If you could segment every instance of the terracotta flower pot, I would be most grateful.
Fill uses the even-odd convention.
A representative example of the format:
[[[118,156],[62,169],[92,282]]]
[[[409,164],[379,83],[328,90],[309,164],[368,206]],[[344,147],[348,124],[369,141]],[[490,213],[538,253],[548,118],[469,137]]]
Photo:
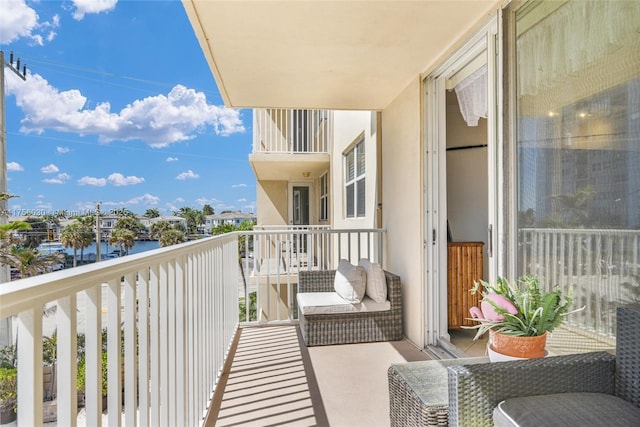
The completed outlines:
[[[492,350],[498,353],[513,357],[524,358],[537,358],[544,357],[546,344],[547,333],[545,332],[543,335],[530,337],[520,337],[503,334],[490,330],[489,344]]]

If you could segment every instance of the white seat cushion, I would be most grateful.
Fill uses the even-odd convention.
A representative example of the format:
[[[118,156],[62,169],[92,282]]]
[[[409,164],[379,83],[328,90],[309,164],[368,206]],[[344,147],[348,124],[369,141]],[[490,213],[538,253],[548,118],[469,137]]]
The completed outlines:
[[[360,303],[365,295],[366,287],[366,273],[364,268],[360,266],[355,266],[346,260],[340,260],[338,267],[335,274],[334,285],[334,290],[346,301],[353,304]]]
[[[358,264],[365,269],[366,275],[366,290],[365,294],[370,298],[379,303],[384,303],[387,299],[387,288],[386,279],[384,271],[380,265],[376,263],[372,263],[369,259],[360,259]]]
[[[338,294],[334,292],[317,292],[315,293],[301,293],[297,294],[298,307],[304,315],[325,314],[336,314],[365,312],[388,311],[392,308],[389,300],[382,303],[378,303],[365,296],[360,304],[352,304],[347,302]]]

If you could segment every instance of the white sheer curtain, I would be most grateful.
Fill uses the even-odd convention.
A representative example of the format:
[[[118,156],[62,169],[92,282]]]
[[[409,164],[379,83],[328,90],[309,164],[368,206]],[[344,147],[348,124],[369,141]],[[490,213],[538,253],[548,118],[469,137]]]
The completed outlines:
[[[598,1],[569,1],[548,16],[541,16],[536,24],[530,28],[526,28],[518,35],[517,48],[518,62],[534,63],[537,67],[523,68],[518,77],[518,92],[520,96],[533,95],[547,91],[553,91],[570,81],[573,75],[584,79],[583,72],[593,73],[612,64],[605,63],[595,69],[590,69],[609,54],[622,49],[628,49],[631,56],[637,53],[640,36],[640,1]],[[609,69],[608,73],[603,71],[601,79],[614,78],[614,70]]]
[[[486,64],[461,81],[454,89],[456,93],[461,113],[468,126],[477,126],[480,117],[487,118],[488,107],[487,104],[487,66]]]

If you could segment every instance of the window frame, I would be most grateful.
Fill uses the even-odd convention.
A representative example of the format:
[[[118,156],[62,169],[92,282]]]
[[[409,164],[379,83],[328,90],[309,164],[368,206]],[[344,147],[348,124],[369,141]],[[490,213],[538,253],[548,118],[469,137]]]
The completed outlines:
[[[329,202],[328,179],[328,171],[325,171],[319,178],[319,186],[320,192],[319,201],[320,199],[319,221],[329,221]]]
[[[364,136],[362,136],[343,153],[344,183],[343,189],[344,191],[344,215],[345,219],[356,219],[366,217],[366,149]],[[353,163],[353,175],[351,178],[349,173],[350,159],[350,155]],[[363,192],[361,207],[358,202],[360,191]],[[351,200],[352,211],[348,208]],[[351,196],[349,187],[352,187]]]

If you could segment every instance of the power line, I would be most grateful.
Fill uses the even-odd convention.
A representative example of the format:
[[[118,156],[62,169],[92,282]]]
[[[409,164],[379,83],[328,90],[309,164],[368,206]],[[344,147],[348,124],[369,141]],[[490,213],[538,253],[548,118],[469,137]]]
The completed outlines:
[[[98,82],[104,84],[105,80],[97,80],[78,74],[56,70],[55,68],[59,68],[65,70],[84,72],[114,79],[119,79],[170,89],[181,83],[173,83],[148,79],[120,74],[92,68],[70,65],[66,63],[61,63],[32,56],[25,52],[15,52],[23,54],[23,57],[31,63],[45,65],[45,67],[39,66],[40,70],[48,70],[73,77],[80,78],[90,81]],[[206,89],[199,89],[197,90],[211,96],[223,105],[222,97],[217,92]],[[121,85],[111,82],[106,82],[110,85],[152,93],[152,91],[136,86],[127,86]],[[47,65],[52,68],[46,67]]]

